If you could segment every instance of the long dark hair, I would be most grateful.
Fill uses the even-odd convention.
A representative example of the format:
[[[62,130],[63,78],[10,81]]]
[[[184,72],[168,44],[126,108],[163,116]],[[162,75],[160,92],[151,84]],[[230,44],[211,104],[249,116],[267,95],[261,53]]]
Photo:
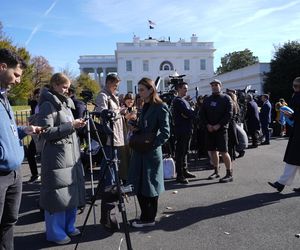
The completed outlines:
[[[156,90],[155,84],[153,80],[149,78],[143,77],[138,83],[138,85],[142,85],[146,87],[148,90],[152,89],[153,91],[150,97],[150,103],[158,104],[162,104],[163,102],[159,96]]]

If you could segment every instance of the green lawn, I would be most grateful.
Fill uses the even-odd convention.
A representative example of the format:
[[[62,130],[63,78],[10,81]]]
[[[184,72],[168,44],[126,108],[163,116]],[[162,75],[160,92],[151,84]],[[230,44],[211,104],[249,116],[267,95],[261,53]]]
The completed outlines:
[[[30,110],[30,106],[26,105],[22,105],[24,106],[12,106],[12,108],[14,112],[17,111],[26,111]]]

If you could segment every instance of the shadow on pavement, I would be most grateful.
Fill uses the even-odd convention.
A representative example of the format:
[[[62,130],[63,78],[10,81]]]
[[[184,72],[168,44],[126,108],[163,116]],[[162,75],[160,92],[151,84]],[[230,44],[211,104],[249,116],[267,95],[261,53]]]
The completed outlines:
[[[35,250],[53,247],[55,246],[58,247],[55,243],[49,242],[46,240],[46,236],[44,232],[32,232],[32,235],[22,236],[15,235],[14,240],[15,238],[15,250],[21,250],[26,249]],[[63,246],[69,246],[74,245],[73,249],[74,247],[77,242],[80,238],[79,248],[80,250],[80,243],[88,242],[97,241],[104,239],[111,236],[110,232],[105,231],[101,225],[87,225],[84,234],[81,240],[80,237],[81,236],[73,237],[71,242]],[[99,243],[99,249],[102,249],[104,246],[101,247],[101,243]]]
[[[209,206],[201,207],[194,207],[179,211],[167,212],[163,213],[168,216],[162,218],[159,222],[156,227],[152,228],[147,228],[147,231],[153,230],[176,231],[201,221],[217,217],[224,216],[245,211],[255,209],[261,207],[270,205],[284,199],[295,197],[299,196],[299,194],[293,193],[287,194],[285,195],[277,193],[259,193],[261,194],[256,194],[215,204]]]

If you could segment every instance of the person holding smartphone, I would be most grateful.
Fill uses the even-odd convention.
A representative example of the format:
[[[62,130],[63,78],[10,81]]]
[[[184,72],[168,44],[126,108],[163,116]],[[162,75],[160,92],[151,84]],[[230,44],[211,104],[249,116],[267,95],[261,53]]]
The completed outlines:
[[[80,152],[79,139],[75,130],[84,127],[86,123],[83,118],[74,119],[71,109],[75,108],[72,100],[67,95],[71,83],[67,76],[61,73],[56,73],[51,77],[49,89],[44,88],[41,93],[39,103],[39,110],[37,120],[37,124],[43,127],[49,126],[41,136],[45,141],[41,154],[41,181],[40,206],[44,209],[45,213],[46,236],[47,240],[59,244],[67,244],[73,236],[79,235],[80,231],[75,226],[77,208],[85,206],[85,197],[84,174],[83,167],[80,158]]]

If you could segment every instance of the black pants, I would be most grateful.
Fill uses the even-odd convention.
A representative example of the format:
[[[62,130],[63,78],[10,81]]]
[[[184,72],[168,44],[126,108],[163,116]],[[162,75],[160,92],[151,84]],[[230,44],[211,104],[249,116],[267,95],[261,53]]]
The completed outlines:
[[[158,200],[158,196],[154,197],[147,197],[140,194],[141,195],[137,195],[137,196],[141,210],[141,213],[140,220],[144,222],[151,222],[155,221],[155,219],[157,212]]]
[[[182,177],[183,177],[184,172],[187,171],[187,159],[190,141],[191,135],[189,134],[179,134],[177,135],[176,136],[176,142],[175,157],[175,161],[177,176],[177,178]]]
[[[14,250],[14,245],[13,232],[14,226],[17,221],[20,204],[21,200],[22,190],[22,178],[20,169],[6,173],[4,172],[0,172],[0,222],[1,220],[0,229],[0,250]]]
[[[257,146],[258,145],[259,135],[259,131],[257,130],[253,130],[255,131],[252,131],[249,133],[252,139],[252,144],[253,146]]]
[[[265,138],[265,142],[270,142],[270,134],[269,129],[269,125],[268,123],[266,124],[261,124],[261,126],[262,132]]]
[[[32,138],[28,147],[27,156],[27,158],[31,173],[32,176],[37,176],[38,174],[36,159],[36,147],[34,142]]]

